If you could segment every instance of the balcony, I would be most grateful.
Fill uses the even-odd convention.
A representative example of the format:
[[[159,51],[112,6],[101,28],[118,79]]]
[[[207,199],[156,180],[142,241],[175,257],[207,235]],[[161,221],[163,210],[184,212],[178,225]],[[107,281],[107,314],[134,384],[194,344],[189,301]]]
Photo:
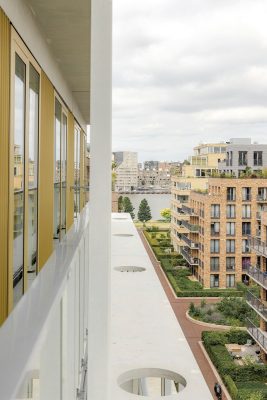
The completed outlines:
[[[243,271],[258,284],[267,290],[267,272],[265,272],[261,271],[258,267],[252,266],[244,266],[244,267]]]
[[[188,263],[192,266],[197,266],[199,265],[199,261],[198,258],[196,258],[192,257],[190,253],[184,249],[182,249],[181,252],[182,255]]]
[[[247,328],[248,332],[251,336],[259,345],[264,351],[266,354],[267,352],[267,333],[262,331],[262,330],[255,326],[253,322],[251,320],[247,319]]]
[[[182,234],[181,235],[181,239],[192,249],[199,249],[199,244],[194,242],[189,238],[186,235]]]
[[[87,379],[98,361],[91,358],[90,342],[94,345],[96,338],[92,336],[88,317],[92,308],[99,314],[102,304],[92,305],[89,283],[92,271],[88,262],[89,226],[88,207],[82,212],[76,224],[66,235],[35,280],[32,285],[0,330],[0,346],[1,350],[0,367],[0,398],[4,400],[16,400],[29,398],[28,393],[36,392],[33,398],[56,399],[73,400],[87,399]],[[129,373],[139,373],[138,366],[148,366],[158,377],[167,365],[169,370],[179,373],[182,377],[180,389],[188,382],[182,397],[186,400],[199,397],[209,399],[211,395],[180,326],[175,317],[149,258],[131,219],[126,214],[114,214],[112,220],[112,244],[110,273],[111,295],[110,304],[112,315],[112,322],[110,328],[110,383],[107,390],[111,399],[127,400],[133,396],[122,389],[127,379],[140,377]],[[165,339],[168,344],[163,353],[157,350],[162,346],[161,324],[168,327]],[[148,393],[147,381],[142,378],[140,392]],[[172,384],[172,394],[176,393]],[[101,383],[102,376],[98,376]]]
[[[248,291],[246,296],[246,300],[249,305],[266,321],[267,321],[267,304],[266,304],[263,302],[257,297],[252,293],[249,291]]]
[[[193,212],[192,208],[188,207],[184,205],[182,205],[182,211],[186,214],[191,215],[193,214],[192,210]]]
[[[199,227],[200,226],[191,224],[188,222],[183,220],[182,223],[182,225],[190,231],[193,232],[199,232]]]
[[[250,244],[250,248],[260,255],[267,257],[267,243],[262,241],[258,238],[256,237],[248,236],[248,239]]]

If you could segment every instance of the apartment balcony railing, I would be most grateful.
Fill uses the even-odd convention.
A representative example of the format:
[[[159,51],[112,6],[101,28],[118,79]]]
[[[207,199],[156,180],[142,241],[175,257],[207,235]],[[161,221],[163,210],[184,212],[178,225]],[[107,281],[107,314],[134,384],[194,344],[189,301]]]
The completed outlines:
[[[182,221],[182,225],[188,229],[189,231],[194,232],[199,232],[199,226],[197,225],[190,224],[190,223],[184,220]]]
[[[181,239],[192,249],[197,249],[199,248],[199,244],[194,242],[189,238],[186,235],[182,234],[181,234]]]
[[[267,202],[267,195],[265,194],[263,195],[257,195],[257,201],[260,202]]]
[[[0,396],[2,400],[29,399],[86,399],[86,394],[88,315],[88,288],[89,282],[87,262],[88,258],[89,228],[88,210],[87,206],[63,240],[57,246],[54,252],[40,272],[31,286],[14,309],[0,329],[0,347],[1,351],[0,362]]]
[[[251,266],[244,266],[243,272],[244,271],[250,277],[258,284],[267,290],[267,272],[265,272],[261,271],[258,267],[249,265]]]
[[[247,328],[248,332],[252,337],[260,346],[267,354],[267,332],[264,332],[260,329],[249,319],[247,319]]]
[[[256,218],[257,220],[261,220],[261,212],[257,212],[256,214]]]
[[[191,265],[199,265],[199,261],[198,258],[192,257],[190,253],[184,249],[182,249],[181,253],[187,262]]]
[[[265,320],[267,321],[267,302],[266,304],[259,299],[259,298],[249,291],[247,291],[246,300],[249,305]]]
[[[261,231],[262,230],[258,229],[256,231],[256,237],[258,238],[259,237],[260,239],[261,235]]]
[[[265,257],[267,257],[267,243],[262,241],[258,238],[257,237],[253,237],[249,235],[248,237],[250,248],[259,254]]]
[[[192,208],[188,207],[184,205],[182,205],[182,211],[186,214],[192,215],[193,214],[192,210],[193,212]]]

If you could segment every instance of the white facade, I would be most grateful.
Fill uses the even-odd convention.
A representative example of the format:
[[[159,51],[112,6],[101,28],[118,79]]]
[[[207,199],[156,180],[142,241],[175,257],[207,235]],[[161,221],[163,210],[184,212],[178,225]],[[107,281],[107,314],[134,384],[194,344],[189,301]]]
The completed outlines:
[[[116,170],[115,168],[116,176],[115,191],[120,192],[126,191],[130,191],[137,188],[138,184],[138,156],[136,152],[128,152],[114,152],[114,160],[116,164]]]

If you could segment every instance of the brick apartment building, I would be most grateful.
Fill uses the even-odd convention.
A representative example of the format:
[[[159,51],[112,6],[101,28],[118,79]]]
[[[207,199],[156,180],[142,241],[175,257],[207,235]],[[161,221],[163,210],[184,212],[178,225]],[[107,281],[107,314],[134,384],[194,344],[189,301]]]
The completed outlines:
[[[173,201],[172,208],[172,236],[175,249],[181,253],[187,261],[193,273],[205,288],[213,287],[224,288],[230,288],[235,286],[236,282],[247,280],[247,266],[257,264],[257,255],[251,251],[250,236],[260,238],[261,232],[261,211],[265,209],[267,201],[267,179],[242,178],[238,179],[214,178],[208,178],[207,190],[191,190],[186,204],[183,200]]]

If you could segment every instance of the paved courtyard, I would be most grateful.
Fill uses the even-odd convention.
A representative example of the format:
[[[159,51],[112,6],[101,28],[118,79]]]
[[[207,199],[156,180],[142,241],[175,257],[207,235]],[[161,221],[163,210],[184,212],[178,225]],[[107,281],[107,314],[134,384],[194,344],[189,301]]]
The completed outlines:
[[[217,329],[204,328],[190,321],[186,317],[186,311],[188,310],[190,302],[192,302],[192,298],[177,298],[172,289],[154,254],[141,231],[139,231],[140,236],[162,285],[178,320],[198,364],[213,396],[216,400],[213,389],[214,385],[217,380],[215,375],[200,347],[199,342],[201,339],[201,334],[203,330],[215,330]],[[214,303],[218,301],[217,299],[206,299],[207,303]],[[201,300],[199,299],[193,299],[194,303],[200,304]],[[222,400],[226,400],[227,398],[223,392]]]

